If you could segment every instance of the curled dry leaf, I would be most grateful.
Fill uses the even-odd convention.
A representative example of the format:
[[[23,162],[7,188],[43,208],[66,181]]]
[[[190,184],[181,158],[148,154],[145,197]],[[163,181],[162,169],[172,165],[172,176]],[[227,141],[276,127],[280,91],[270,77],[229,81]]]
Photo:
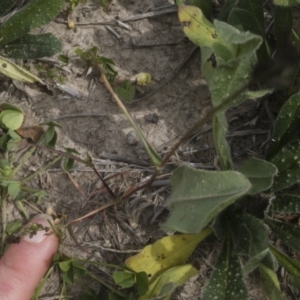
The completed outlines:
[[[22,127],[15,131],[20,135],[20,136],[27,139],[31,139],[34,143],[37,143],[40,139],[44,133],[44,131],[42,127],[40,126],[31,126],[27,127]]]

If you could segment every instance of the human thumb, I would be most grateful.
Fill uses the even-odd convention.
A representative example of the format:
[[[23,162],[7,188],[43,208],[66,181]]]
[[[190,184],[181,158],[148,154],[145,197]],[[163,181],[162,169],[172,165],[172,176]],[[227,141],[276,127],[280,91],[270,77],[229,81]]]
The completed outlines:
[[[25,235],[18,244],[11,244],[0,261],[0,300],[30,300],[36,288],[51,264],[58,246],[58,239],[56,235],[48,232],[47,235],[45,230],[40,230],[34,235]],[[51,220],[50,216],[45,214],[36,215],[25,227],[27,228],[32,224],[39,224],[45,227],[50,227],[50,226],[47,220]]]

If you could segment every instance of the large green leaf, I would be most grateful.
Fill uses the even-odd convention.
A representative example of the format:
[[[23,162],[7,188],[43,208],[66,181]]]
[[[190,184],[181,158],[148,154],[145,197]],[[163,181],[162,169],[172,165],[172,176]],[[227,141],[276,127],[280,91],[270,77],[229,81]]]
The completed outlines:
[[[272,211],[277,211],[281,213],[300,213],[300,196],[296,195],[284,194],[279,194],[281,195],[277,195],[275,199],[271,202],[271,207],[270,207]]]
[[[18,0],[1,0],[0,3],[0,17],[10,12],[12,9],[16,4]]]
[[[43,57],[47,56],[51,56],[62,50],[62,45],[60,41],[50,33],[38,35],[26,35],[20,38],[5,46],[4,53],[9,57],[19,59],[34,59]]]
[[[6,21],[0,28],[0,48],[7,44],[23,36],[28,33],[32,29],[37,28],[48,23],[57,15],[64,5],[64,0],[32,0],[24,7]]]
[[[288,187],[300,181],[300,140],[296,140],[291,142],[282,148],[271,161],[278,169],[278,173],[274,180],[273,189],[275,192]]]
[[[300,252],[300,242],[299,244],[300,236],[300,226],[295,225],[278,221],[269,218],[265,218],[265,223],[270,227],[272,231],[281,241],[294,250]]]
[[[244,276],[248,275],[249,274],[255,270],[259,266],[261,262],[269,253],[269,249],[265,249],[265,250],[251,257],[246,263],[243,269],[243,272]]]
[[[269,300],[285,300],[286,298],[282,293],[280,289],[280,286],[279,281],[276,274],[273,270],[262,264],[261,263],[259,270],[260,270],[260,274],[265,292]]]
[[[300,123],[300,92],[291,96],[288,100],[282,107],[277,117],[274,128],[274,131],[271,144],[269,148],[267,157],[269,159],[273,157],[288,143],[299,133]]]
[[[180,232],[191,233],[195,233],[199,232],[215,217],[228,206],[233,203],[239,198],[247,193],[251,187],[250,183],[243,174],[233,171],[210,171],[198,170],[185,166],[181,166],[173,174],[171,179],[172,185],[172,193],[168,203],[171,213],[169,218],[163,226],[164,229],[169,229],[176,230]]]
[[[227,239],[224,244],[222,251],[213,272],[208,285],[204,291],[203,300],[212,300],[216,299],[221,300],[245,300],[249,299],[247,289],[243,278],[238,256],[234,255],[232,250],[232,246],[229,239]]]
[[[272,186],[274,177],[277,173],[277,168],[272,164],[264,160],[261,160],[253,157],[248,160],[238,169],[241,173],[245,175],[251,183],[252,187],[248,194],[253,195],[268,189]]]

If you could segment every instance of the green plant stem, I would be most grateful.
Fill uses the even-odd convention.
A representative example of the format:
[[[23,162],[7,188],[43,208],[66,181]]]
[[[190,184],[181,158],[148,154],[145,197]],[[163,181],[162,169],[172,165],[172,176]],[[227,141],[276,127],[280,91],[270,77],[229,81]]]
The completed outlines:
[[[101,79],[104,84],[106,88],[114,99],[119,107],[125,115],[127,119],[135,130],[140,139],[140,140],[144,147],[147,153],[155,166],[158,167],[161,165],[161,160],[159,156],[156,152],[154,148],[149,144],[141,130],[134,120],[125,106],[118,96],[114,91],[105,74],[105,72],[102,66],[95,62],[97,66],[101,73]]]
[[[29,176],[25,178],[19,183],[23,184],[43,172],[49,168],[61,159],[61,156],[59,156],[52,161],[40,169],[36,172],[35,172]]]
[[[23,201],[17,201],[15,202],[19,209],[22,211],[25,216],[28,222],[29,219],[29,215],[26,210],[22,202]]]
[[[113,288],[109,285],[107,284],[96,276],[91,273],[92,272],[87,271],[86,275],[90,276],[92,278],[97,281],[101,284],[107,287],[108,288],[113,292],[118,295],[122,297],[126,297],[126,295],[120,292]]]
[[[36,148],[34,146],[32,149],[28,151],[24,157],[18,165],[13,171],[11,177],[12,179],[15,175],[24,164],[29,158],[32,155]]]
[[[4,253],[5,241],[7,235],[6,235],[7,217],[7,197],[8,195],[7,190],[6,188],[2,188],[1,195],[1,200],[2,218],[2,239],[1,250],[1,254],[3,254]]]

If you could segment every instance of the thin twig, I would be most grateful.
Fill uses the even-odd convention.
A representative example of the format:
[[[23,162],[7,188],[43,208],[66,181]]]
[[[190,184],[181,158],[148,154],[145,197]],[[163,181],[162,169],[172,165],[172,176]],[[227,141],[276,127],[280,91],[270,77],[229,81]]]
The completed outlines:
[[[172,7],[157,11],[149,12],[135,16],[125,19],[117,20],[124,23],[136,21],[144,19],[149,18],[160,16],[165,14],[174,13],[178,11],[177,7],[175,6],[173,7]],[[117,21],[105,21],[103,22],[88,22],[76,23],[76,26],[86,26],[105,25],[116,25],[117,23]],[[55,20],[55,22],[62,24],[67,24],[69,23],[65,21]]]
[[[87,162],[87,161],[77,157],[65,152],[59,150],[48,148],[43,146],[30,143],[22,141],[20,144],[31,146],[31,147],[40,149],[44,150],[61,155],[65,157],[67,157],[79,162],[80,162],[87,166],[92,168],[100,180],[111,196],[112,196],[115,200],[116,196],[96,169],[93,163],[91,162]]]
[[[43,121],[44,123],[46,122],[55,121],[63,119],[74,118],[85,118],[85,117],[87,118],[94,117],[92,118],[97,117],[95,118],[100,117],[104,117],[108,115],[106,114],[68,114],[70,115],[66,115],[58,116],[49,120]]]

